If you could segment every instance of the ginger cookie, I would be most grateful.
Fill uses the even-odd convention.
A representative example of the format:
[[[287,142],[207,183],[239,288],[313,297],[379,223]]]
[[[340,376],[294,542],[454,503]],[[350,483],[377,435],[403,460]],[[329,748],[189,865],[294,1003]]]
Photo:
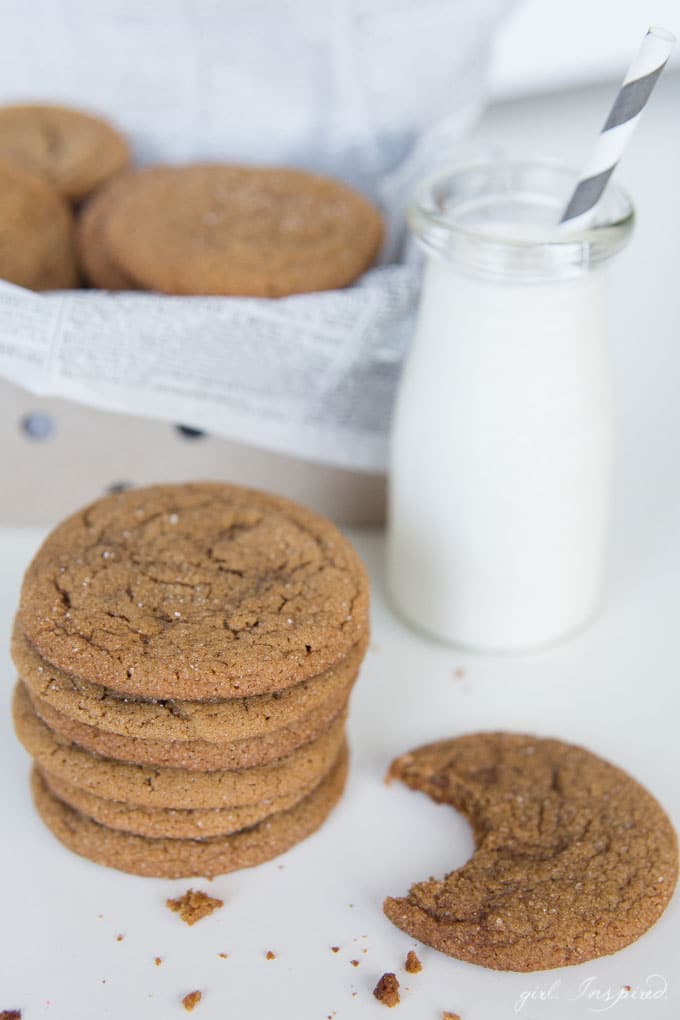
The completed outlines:
[[[323,777],[316,777],[308,784],[284,796],[270,798],[259,803],[230,808],[184,809],[150,808],[102,798],[90,793],[40,769],[43,782],[59,800],[104,826],[142,836],[155,837],[201,839],[218,835],[226,835],[254,825],[273,814],[287,810],[299,802],[315,788]]]
[[[130,155],[126,140],[109,124],[100,118],[72,109],[48,105],[16,105],[0,107],[0,158],[16,164],[38,176],[68,200],[76,204],[129,163]]]
[[[64,200],[40,178],[9,162],[0,161],[0,278],[16,285],[38,291],[77,287],[78,277],[74,249],[72,212]]]
[[[360,276],[375,261],[383,236],[382,220],[376,209],[353,189],[336,180],[294,169],[207,164],[178,167],[154,167],[129,175],[104,223],[105,247],[119,269],[141,287],[170,294],[221,295],[279,297],[296,293],[342,288]]]
[[[110,181],[95,192],[87,201],[79,213],[77,221],[75,238],[77,256],[81,271],[86,280],[92,287],[112,292],[135,290],[139,289],[134,281],[118,268],[109,253],[106,241],[105,226],[110,210],[114,207],[117,194],[125,184],[126,174]]]
[[[73,851],[98,863],[134,874],[171,878],[194,876],[210,877],[259,864],[281,854],[314,832],[324,821],[341,796],[345,785],[348,763],[347,746],[343,746],[335,764],[319,785],[295,806],[272,816],[251,827],[230,835],[210,837],[204,840],[149,838],[107,828],[74,810],[52,794],[35,768],[32,773],[32,788],[37,809],[46,825],[63,844]]]
[[[251,696],[283,690],[339,664],[368,632],[369,585],[365,569],[351,545],[330,522],[290,501],[258,491],[219,483],[150,486],[112,495],[71,516],[50,534],[30,564],[23,583],[17,622],[30,643],[43,658],[66,673],[119,692],[148,699],[203,700]]]
[[[56,668],[40,657],[25,638],[20,628],[15,624],[12,639],[12,657],[22,679],[35,699],[76,722],[111,733],[165,743],[203,741],[222,743],[226,740],[246,740],[265,736],[273,729],[279,730],[313,714],[327,715],[329,706],[341,704],[348,696],[366,651],[369,637],[363,637],[340,663],[317,676],[275,694],[215,701],[146,700],[121,696],[98,684],[89,684]]]
[[[576,964],[617,951],[637,939],[657,921],[671,898],[678,876],[678,841],[669,819],[652,795],[622,770],[582,748],[555,740],[508,733],[477,733],[424,746],[393,761],[389,775],[463,812],[472,824],[477,850],[464,866],[442,878],[416,883],[404,898],[386,898],[383,909],[390,921],[416,939],[459,959],[500,970],[531,971]]]
[[[247,768],[277,760],[319,737],[347,707],[348,692],[341,691],[320,710],[289,725],[252,738],[222,743],[199,741],[177,742],[122,736],[71,720],[38,698],[31,696],[33,708],[52,732],[93,753],[122,762],[164,766],[201,771]]]
[[[126,764],[88,752],[52,733],[36,714],[23,685],[16,685],[12,706],[15,730],[20,741],[39,766],[49,774],[104,799],[117,800],[145,807],[197,809],[237,807],[261,803],[265,799],[281,797],[300,789],[327,772],[343,740],[345,717],[339,717],[325,734],[282,759],[253,768],[202,772],[177,768]]]

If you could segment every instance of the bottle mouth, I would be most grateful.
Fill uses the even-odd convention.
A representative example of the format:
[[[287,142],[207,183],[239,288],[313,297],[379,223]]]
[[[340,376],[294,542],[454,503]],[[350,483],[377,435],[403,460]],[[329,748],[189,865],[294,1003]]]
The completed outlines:
[[[627,193],[611,182],[594,212],[593,223],[574,232],[559,224],[560,216],[578,180],[578,172],[555,161],[518,159],[501,156],[483,157],[451,167],[448,171],[424,181],[416,190],[409,212],[409,224],[420,246],[429,254],[453,263],[464,271],[496,277],[512,276],[529,281],[554,277],[578,275],[608,260],[625,246],[634,225],[634,207]]]

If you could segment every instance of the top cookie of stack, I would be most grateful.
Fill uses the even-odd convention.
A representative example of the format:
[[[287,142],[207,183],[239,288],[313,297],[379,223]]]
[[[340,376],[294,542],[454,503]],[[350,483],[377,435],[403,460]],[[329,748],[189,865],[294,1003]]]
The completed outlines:
[[[330,522],[283,498],[226,484],[201,483],[137,488],[101,500],[64,521],[49,536],[26,571],[17,620],[27,640],[46,661],[69,674],[124,695],[199,700],[240,697],[281,691],[337,665],[367,633],[368,588],[365,571],[352,547]]]

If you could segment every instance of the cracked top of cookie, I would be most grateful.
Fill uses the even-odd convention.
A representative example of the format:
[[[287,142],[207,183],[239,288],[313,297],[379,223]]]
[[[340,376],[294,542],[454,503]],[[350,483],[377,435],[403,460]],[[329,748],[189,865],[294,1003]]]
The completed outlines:
[[[65,520],[49,535],[25,573],[17,620],[28,640],[43,658],[67,673],[125,694],[149,698],[199,699],[241,697],[281,690],[339,663],[368,628],[368,580],[363,565],[350,544],[330,522],[283,498],[227,484],[199,483],[134,489],[100,500]]]

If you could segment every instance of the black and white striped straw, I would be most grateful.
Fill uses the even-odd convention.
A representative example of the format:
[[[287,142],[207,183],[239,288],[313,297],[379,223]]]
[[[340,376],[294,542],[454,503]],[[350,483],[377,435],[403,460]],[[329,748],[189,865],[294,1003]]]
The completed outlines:
[[[642,112],[669,57],[676,37],[664,28],[650,27],[645,36],[635,58],[630,66],[599,136],[597,145],[577,184],[559,222],[571,230],[586,227],[592,218],[592,212],[599,201],[636,127]]]

